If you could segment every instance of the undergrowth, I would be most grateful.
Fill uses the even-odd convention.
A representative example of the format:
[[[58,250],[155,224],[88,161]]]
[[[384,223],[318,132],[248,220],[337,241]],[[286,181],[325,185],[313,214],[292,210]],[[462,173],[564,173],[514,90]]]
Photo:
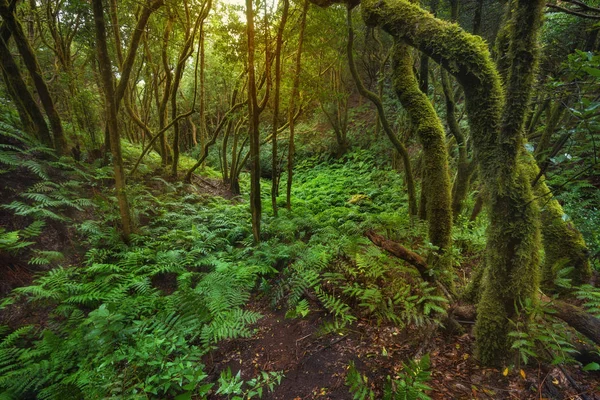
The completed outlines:
[[[128,189],[137,230],[125,244],[118,233],[118,212],[114,193],[102,183],[112,178],[110,168],[98,168],[93,173],[65,160],[38,161],[40,171],[59,169],[65,171],[59,184],[50,174],[36,173],[37,181],[2,208],[31,222],[24,229],[0,232],[0,251],[18,252],[33,245],[46,223],[55,221],[75,227],[86,252],[81,262],[70,266],[59,251],[37,248],[28,255],[30,264],[54,266],[49,272],[41,273],[32,285],[19,288],[0,304],[0,309],[26,301],[50,313],[39,321],[13,329],[0,325],[0,398],[13,399],[33,397],[42,399],[117,398],[203,398],[213,393],[243,398],[260,397],[282,380],[282,374],[271,372],[245,378],[223,370],[219,378],[210,380],[202,358],[225,340],[251,336],[262,315],[245,307],[253,292],[270,300],[273,306],[285,309],[287,318],[305,318],[317,304],[333,316],[320,331],[325,334],[346,329],[359,318],[401,327],[439,325],[446,312],[446,299],[438,294],[435,287],[422,280],[416,270],[379,249],[362,236],[364,231],[372,228],[425,254],[429,244],[422,242],[426,227],[408,217],[403,181],[395,171],[378,167],[370,152],[359,150],[340,160],[324,162],[312,157],[304,160],[296,168],[291,211],[282,208],[277,219],[265,201],[262,242],[253,244],[248,206],[215,197],[202,197],[182,184],[156,177],[130,182]],[[406,377],[389,379],[384,392],[388,398],[425,398],[428,365],[426,359],[405,365]],[[483,223],[460,221],[453,235],[456,245],[452,255],[456,264],[483,249]],[[3,148],[0,160],[8,171],[24,167],[11,160],[29,157],[25,150],[34,144],[24,142],[21,147]],[[142,172],[156,168],[154,159]],[[584,296],[580,294],[597,310],[597,302]],[[71,215],[79,211],[78,223]]]

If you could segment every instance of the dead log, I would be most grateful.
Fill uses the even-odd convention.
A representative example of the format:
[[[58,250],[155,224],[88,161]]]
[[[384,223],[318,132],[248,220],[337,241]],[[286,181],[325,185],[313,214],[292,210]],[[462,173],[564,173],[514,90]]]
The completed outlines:
[[[598,345],[600,345],[600,319],[599,319],[588,313],[583,309],[574,305],[562,301],[549,299],[543,296],[542,301],[549,303],[550,307],[556,311],[555,316],[560,319]]]
[[[377,234],[373,230],[369,230],[365,234],[371,241],[375,245],[387,251],[393,255],[407,262],[415,267],[425,281],[431,282],[433,281],[433,277],[428,270],[429,269],[426,261],[422,256],[408,249],[396,242],[387,239],[381,235]]]

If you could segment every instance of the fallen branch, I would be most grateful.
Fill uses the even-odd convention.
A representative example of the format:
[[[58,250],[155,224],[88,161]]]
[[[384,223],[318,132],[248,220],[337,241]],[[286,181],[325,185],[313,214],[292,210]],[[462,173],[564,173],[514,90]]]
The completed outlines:
[[[587,312],[584,309],[562,301],[547,298],[546,296],[542,296],[541,301],[547,304],[556,311],[555,316],[560,319],[598,345],[600,345],[600,320]]]
[[[418,254],[408,249],[396,242],[387,239],[381,235],[377,234],[373,230],[369,230],[364,234],[370,239],[372,243],[414,266],[425,281],[432,282],[433,278],[429,272],[429,268],[425,259]]]
[[[445,296],[452,301],[456,301],[457,299],[453,292],[441,282],[435,279],[431,273],[426,261],[423,257],[398,243],[387,239],[371,230],[369,230],[364,234],[370,239],[372,243],[387,251],[391,254],[407,262],[416,268],[422,279],[430,283],[434,283]]]

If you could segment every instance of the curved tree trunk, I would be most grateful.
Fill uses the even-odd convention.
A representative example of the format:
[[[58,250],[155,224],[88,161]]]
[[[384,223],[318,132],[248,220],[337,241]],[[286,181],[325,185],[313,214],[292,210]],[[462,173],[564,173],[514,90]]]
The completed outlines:
[[[408,46],[402,41],[396,40],[393,56],[393,84],[399,100],[410,116],[412,125],[423,147],[424,161],[426,166],[424,184],[427,208],[429,239],[431,243],[439,248],[438,260],[430,264],[435,268],[445,269],[449,266],[439,264],[443,259],[443,255],[451,246],[452,215],[451,208],[451,194],[446,145],[445,144],[445,133],[437,114],[427,97],[420,89],[412,69],[413,63]]]
[[[369,100],[375,105],[378,115],[378,122],[380,122],[386,135],[392,143],[402,159],[404,168],[409,204],[409,215],[414,217],[417,213],[416,193],[413,174],[409,155],[407,149],[392,131],[384,111],[383,105],[381,100],[381,96],[369,91],[364,85],[358,73],[353,55],[353,45],[354,31],[352,25],[352,10],[349,6],[347,13],[348,35],[349,37],[347,45],[347,54],[350,70],[358,90],[361,95]]]

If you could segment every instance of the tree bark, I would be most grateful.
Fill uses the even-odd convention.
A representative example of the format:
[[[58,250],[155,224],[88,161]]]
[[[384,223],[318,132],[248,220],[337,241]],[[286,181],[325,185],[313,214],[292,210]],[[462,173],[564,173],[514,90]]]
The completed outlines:
[[[279,169],[278,160],[277,133],[279,125],[280,91],[281,77],[282,73],[281,58],[283,35],[288,16],[289,8],[289,0],[284,0],[281,20],[278,27],[275,51],[275,74],[274,97],[272,133],[272,171],[271,200],[274,217],[278,215],[278,209],[277,202]]]
[[[306,22],[306,18],[308,10],[309,0],[304,0],[300,24],[298,47],[296,55],[294,75],[292,90],[288,112],[289,130],[290,128],[287,169],[286,205],[287,210],[291,210],[291,193],[293,178],[293,168],[295,153],[295,129],[294,114],[296,106],[296,102],[299,96],[299,86],[301,70],[301,58]]]
[[[113,157],[113,165],[115,177],[115,183],[116,195],[118,200],[124,239],[128,240],[132,230],[132,225],[128,201],[126,193],[126,185],[121,150],[120,138],[118,130],[117,115],[117,107],[110,61],[107,45],[106,36],[106,29],[103,11],[102,0],[92,0],[95,25],[97,51],[105,101],[107,125],[110,137],[111,152]]]
[[[69,151],[61,120],[42,74],[36,55],[27,38],[20,23],[15,16],[6,0],[0,0],[0,15],[4,20],[4,22],[12,34],[18,49],[33,81],[51,126],[56,152],[60,155],[67,155]]]

